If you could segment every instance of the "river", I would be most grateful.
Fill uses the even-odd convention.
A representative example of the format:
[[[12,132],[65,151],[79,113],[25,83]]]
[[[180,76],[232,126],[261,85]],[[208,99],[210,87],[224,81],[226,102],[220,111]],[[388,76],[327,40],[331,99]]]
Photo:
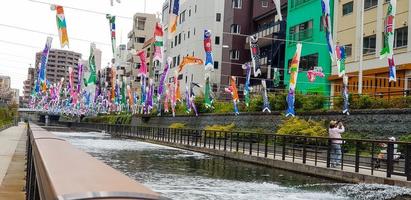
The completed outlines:
[[[411,189],[383,185],[353,184],[339,183],[331,180],[299,174],[222,158],[189,151],[172,148],[129,139],[113,138],[109,134],[95,133],[63,132],[53,132],[57,135],[67,140],[72,144],[132,178],[142,183],[167,197],[177,200],[274,200],[282,199],[287,200],[321,200],[362,199],[409,199],[403,194],[410,195]]]

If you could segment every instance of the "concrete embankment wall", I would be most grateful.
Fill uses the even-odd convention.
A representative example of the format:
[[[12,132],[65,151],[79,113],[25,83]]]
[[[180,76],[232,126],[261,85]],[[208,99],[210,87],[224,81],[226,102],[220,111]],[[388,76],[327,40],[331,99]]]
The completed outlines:
[[[350,171],[344,171],[337,169],[326,168],[307,165],[300,163],[294,163],[280,160],[276,160],[267,158],[248,155],[240,153],[217,150],[172,143],[164,142],[153,140],[147,140],[139,139],[145,141],[152,143],[198,152],[211,155],[218,156],[230,159],[276,168],[303,174],[327,178],[350,183],[362,183],[381,184],[385,184],[411,188],[411,182],[395,179],[381,177],[352,172]]]
[[[328,121],[333,120],[339,120],[343,121],[346,127],[347,131],[352,132],[365,133],[377,136],[398,136],[406,134],[411,134],[411,109],[387,109],[383,110],[362,110],[352,111],[349,116],[334,111],[314,112],[297,113],[298,117],[308,119]],[[237,128],[250,130],[251,129],[262,129],[274,132],[284,118],[283,113],[275,112],[270,114],[254,113],[243,113],[237,116],[230,114],[203,114],[199,117],[191,116],[178,116],[174,117],[170,116],[164,116],[160,117],[154,116],[150,117],[134,116],[132,120],[132,125],[168,126],[174,123],[183,123],[190,128],[197,128],[201,129],[210,125],[218,125],[234,123]]]

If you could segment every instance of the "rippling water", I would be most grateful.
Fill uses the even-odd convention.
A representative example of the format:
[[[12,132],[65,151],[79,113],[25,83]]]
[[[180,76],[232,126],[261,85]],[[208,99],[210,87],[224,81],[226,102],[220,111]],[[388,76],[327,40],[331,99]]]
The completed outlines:
[[[280,199],[289,200],[307,200],[362,199],[409,199],[404,196],[411,194],[410,189],[382,185],[358,184],[348,184],[338,183],[328,180],[250,164],[235,161],[184,150],[132,140],[113,138],[109,135],[98,133],[55,132],[55,134],[66,139],[74,145],[118,170],[151,188],[167,197],[178,200],[251,200],[255,199],[274,200]]]

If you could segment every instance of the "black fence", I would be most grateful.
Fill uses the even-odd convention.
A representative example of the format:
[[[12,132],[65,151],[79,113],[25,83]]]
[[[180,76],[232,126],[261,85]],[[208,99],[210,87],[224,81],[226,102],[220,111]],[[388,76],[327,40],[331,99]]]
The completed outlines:
[[[99,124],[89,123],[73,123],[68,126],[79,128],[85,128],[91,130],[105,131],[115,136],[152,140],[201,148],[205,148],[230,152],[235,152],[255,156],[292,162],[305,164],[320,167],[333,168],[371,175],[391,177],[392,175],[405,176],[407,181],[411,181],[411,143],[391,141],[350,139],[333,139],[322,137],[313,137],[286,135],[270,134],[239,131],[214,131],[194,129],[181,129],[162,127]],[[339,146],[342,151],[337,151]]]

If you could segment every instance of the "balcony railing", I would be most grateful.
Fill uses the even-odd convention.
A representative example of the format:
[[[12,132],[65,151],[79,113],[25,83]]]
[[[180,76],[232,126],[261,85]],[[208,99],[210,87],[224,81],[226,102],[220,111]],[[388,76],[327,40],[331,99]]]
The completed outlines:
[[[288,42],[293,43],[294,43],[298,41],[303,41],[311,39],[313,36],[313,29],[311,28],[312,29],[307,29],[302,31],[291,34],[290,34],[288,39],[291,40]]]

